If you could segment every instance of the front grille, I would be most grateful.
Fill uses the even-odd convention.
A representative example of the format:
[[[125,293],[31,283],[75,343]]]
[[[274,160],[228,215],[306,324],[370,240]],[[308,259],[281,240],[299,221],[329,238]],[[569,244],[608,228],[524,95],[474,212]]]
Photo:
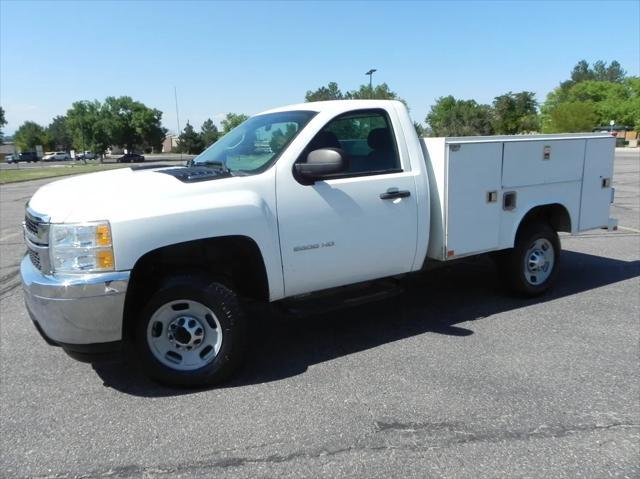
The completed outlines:
[[[38,224],[32,219],[31,219],[29,215],[25,215],[25,225],[26,229],[30,231],[32,233],[37,236],[38,232]]]
[[[28,249],[28,253],[30,257],[32,263],[38,270],[42,270],[42,266],[40,261],[40,257],[39,253]]]
[[[35,212],[27,207],[24,224],[24,234],[29,256],[33,266],[47,275],[50,271],[50,266],[48,246],[49,228],[49,218]]]

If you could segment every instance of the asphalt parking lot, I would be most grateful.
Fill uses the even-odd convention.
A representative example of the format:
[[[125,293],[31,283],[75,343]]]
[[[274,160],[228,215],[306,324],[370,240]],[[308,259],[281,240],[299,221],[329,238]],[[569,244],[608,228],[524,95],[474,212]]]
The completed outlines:
[[[20,227],[26,201],[46,180],[6,185],[0,189],[0,476],[5,477],[187,477],[456,477],[479,478],[640,477],[640,152],[616,151],[615,177],[616,201],[611,211],[622,227],[616,232],[594,231],[561,240],[564,248],[558,285],[551,294],[535,300],[512,299],[503,293],[491,262],[484,257],[412,278],[401,297],[328,315],[302,320],[260,318],[253,334],[252,356],[238,378],[223,388],[195,391],[167,389],[149,382],[132,367],[116,362],[93,365],[76,362],[57,349],[46,345],[31,324],[23,306],[17,266],[24,251]]]

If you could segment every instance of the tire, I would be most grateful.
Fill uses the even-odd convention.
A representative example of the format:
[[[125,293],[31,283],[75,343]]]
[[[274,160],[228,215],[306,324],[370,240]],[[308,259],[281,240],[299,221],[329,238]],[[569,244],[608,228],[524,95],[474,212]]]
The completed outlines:
[[[183,387],[202,387],[223,383],[240,366],[244,358],[247,340],[247,322],[235,293],[223,284],[198,276],[178,276],[168,280],[156,291],[143,308],[136,327],[133,345],[145,374],[165,385]]]
[[[554,284],[558,276],[561,247],[557,233],[548,223],[541,221],[535,221],[524,226],[522,230],[518,232],[514,248],[505,252],[498,257],[497,261],[502,280],[506,287],[516,294],[531,297],[539,296],[551,288]]]

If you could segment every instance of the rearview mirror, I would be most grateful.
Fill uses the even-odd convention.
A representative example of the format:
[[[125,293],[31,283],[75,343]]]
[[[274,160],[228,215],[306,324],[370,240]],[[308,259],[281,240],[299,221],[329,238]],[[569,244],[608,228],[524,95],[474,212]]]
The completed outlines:
[[[309,153],[307,157],[307,161],[303,163],[295,163],[295,170],[299,175],[308,180],[319,180],[325,178],[326,176],[338,173],[346,169],[346,163],[343,151],[336,148],[322,148]]]

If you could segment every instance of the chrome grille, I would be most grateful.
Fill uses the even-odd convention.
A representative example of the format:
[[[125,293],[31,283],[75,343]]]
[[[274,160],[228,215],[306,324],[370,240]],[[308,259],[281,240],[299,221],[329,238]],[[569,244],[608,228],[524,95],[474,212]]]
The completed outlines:
[[[25,219],[23,225],[25,242],[27,246],[30,259],[35,268],[47,274],[51,272],[48,246],[49,236],[49,217],[36,213],[27,206],[26,210]]]
[[[36,221],[32,219],[29,215],[25,215],[25,225],[26,229],[32,233],[37,236],[38,232],[38,225]]]
[[[28,249],[28,253],[30,257],[32,263],[38,270],[42,270],[42,266],[40,261],[40,257],[39,253]]]

